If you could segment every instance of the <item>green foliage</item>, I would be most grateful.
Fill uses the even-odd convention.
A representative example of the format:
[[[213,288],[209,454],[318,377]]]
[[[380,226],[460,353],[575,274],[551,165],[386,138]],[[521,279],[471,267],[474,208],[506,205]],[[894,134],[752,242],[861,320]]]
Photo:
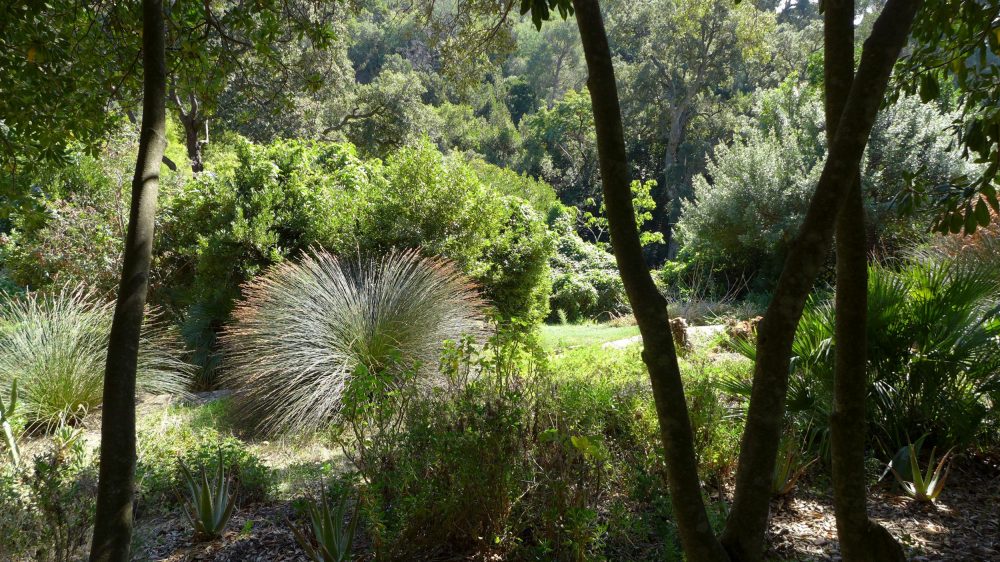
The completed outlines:
[[[176,491],[184,485],[184,475],[178,463],[191,467],[203,467],[210,472],[217,472],[220,467],[227,473],[237,502],[244,505],[265,500],[270,496],[273,483],[271,471],[263,463],[261,459],[250,451],[245,443],[235,437],[225,435],[210,427],[195,428],[188,425],[164,428],[159,424],[155,427],[140,429],[138,436],[138,461],[137,474],[140,509],[150,509],[178,500]]]
[[[797,231],[821,170],[819,162],[824,149],[820,127],[822,108],[816,96],[788,87],[761,95],[756,110],[760,118],[759,125],[753,124],[730,144],[718,145],[707,165],[705,174],[694,178],[695,205],[688,206],[678,225],[678,232],[687,252],[720,267],[761,269],[765,274],[774,275],[784,260],[784,252]]]
[[[574,205],[582,204],[586,198],[598,196],[599,184],[596,140],[590,98],[585,91],[570,90],[566,95],[550,107],[524,117],[520,125],[523,146],[516,169],[541,178],[553,185],[564,203]]]
[[[21,415],[27,424],[53,428],[63,414],[75,420],[101,404],[107,343],[113,312],[113,302],[103,302],[94,293],[79,287],[65,289],[50,295],[35,293],[9,301],[0,310],[0,391],[9,392],[15,378],[20,391]],[[141,392],[185,394],[189,381],[189,371],[186,365],[176,358],[179,345],[171,331],[157,324],[154,317],[144,328],[140,348],[137,383]]]
[[[947,258],[919,255],[909,260],[893,265],[874,265],[869,269],[868,308],[869,383],[867,413],[871,434],[884,443],[900,444],[928,432],[945,445],[968,445],[980,436],[989,408],[990,395],[1000,372],[1000,320],[997,306],[998,282],[995,268],[982,265],[969,266]],[[802,425],[827,436],[833,388],[834,306],[831,298],[810,300],[800,322],[793,345],[793,358],[787,410]],[[741,352],[752,358],[754,351],[751,345],[737,345]],[[822,451],[825,447],[825,438],[816,442]]]
[[[348,499],[345,494],[337,503],[335,509],[331,509],[326,490],[323,490],[318,501],[308,503],[307,510],[310,522],[309,527],[301,528],[291,525],[296,541],[312,562],[345,562],[351,560],[354,539],[359,520],[357,503],[348,523],[345,527],[344,521],[347,513]]]
[[[222,453],[220,450],[213,475],[210,480],[206,466],[200,467],[200,478],[196,477],[183,462],[178,463],[188,495],[183,500],[185,507],[185,513],[195,532],[195,540],[209,540],[219,537],[225,529],[236,505],[234,494],[229,491],[230,483],[225,470]]]
[[[955,174],[943,185],[920,186],[911,193],[913,204],[930,203],[935,214],[935,231],[971,234],[990,223],[989,207],[996,213],[1000,212],[997,194],[997,175],[1000,170],[1000,119],[994,109],[1000,93],[993,77],[998,70],[997,50],[1000,38],[996,32],[997,5],[992,2],[966,5],[943,1],[933,1],[924,6],[911,31],[914,47],[903,60],[901,66],[901,86],[895,95],[918,95],[923,102],[959,106],[962,111],[960,116],[956,115],[950,131],[961,145],[963,154],[970,155],[981,165],[977,169]]]
[[[760,273],[768,285],[780,270],[788,245],[796,234],[821,171],[826,148],[823,127],[823,111],[817,91],[801,88],[791,79],[778,88],[757,93],[754,110],[741,127],[732,143],[717,146],[704,174],[694,178],[695,204],[688,206],[677,227],[687,254],[716,268]],[[863,163],[861,175],[869,219],[874,230],[875,243],[889,255],[898,255],[927,229],[929,223],[921,216],[898,216],[908,190],[915,184],[936,185],[971,167],[942,137],[954,115],[940,112],[911,98],[903,98],[879,114]]]
[[[575,560],[606,559],[636,560],[669,557],[678,546],[669,525],[669,506],[663,502],[665,465],[645,368],[634,349],[624,352],[591,348],[568,351],[549,364],[523,336],[501,331],[481,351],[468,340],[454,344],[443,354],[440,370],[446,383],[430,392],[411,378],[399,378],[391,385],[373,375],[345,412],[338,440],[357,472],[343,477],[359,489],[360,512],[377,558],[418,558],[446,546],[450,552],[517,559]],[[734,461],[735,426],[713,384],[693,384],[692,419],[705,424],[702,443],[709,475],[727,471]],[[707,366],[685,370],[686,382],[718,376]],[[657,535],[655,542],[638,538]]]
[[[319,250],[304,257],[299,263],[285,262],[243,288],[247,298],[234,311],[236,322],[223,338],[229,356],[225,382],[236,391],[235,412],[244,427],[269,434],[322,429],[341,409],[342,399],[355,374],[371,373],[392,379],[400,368],[417,370],[429,380],[443,342],[481,331],[482,305],[473,286],[450,262],[421,257],[415,251],[393,252],[378,258],[345,260]]]
[[[480,179],[489,170],[467,164],[460,156],[445,157],[429,144],[398,150],[385,162],[360,159],[351,145],[281,141],[265,147],[237,139],[231,159],[222,161],[219,172],[201,174],[168,202],[160,243],[159,267],[170,273],[163,283],[170,288],[166,300],[173,308],[186,312],[184,331],[190,341],[200,341],[200,355],[209,361],[215,349],[214,333],[226,322],[242,285],[266,269],[317,245],[341,256],[384,253],[396,248],[420,248],[425,255],[439,255],[451,260],[482,286],[484,294],[503,316],[537,320],[546,315],[550,237],[539,214],[520,199],[522,194],[537,202],[547,198],[543,186],[515,175],[503,192]]]
[[[907,447],[909,466],[909,478],[905,477],[893,468],[892,471],[898,482],[908,495],[919,502],[933,503],[945,487],[950,467],[947,467],[950,451],[944,454],[935,467],[934,463],[936,450],[932,449],[928,463],[926,473],[922,473],[918,457],[919,448],[911,444]]]
[[[0,183],[5,197],[18,199],[28,194],[19,184],[21,177],[31,174],[47,164],[65,161],[70,146],[80,143],[92,155],[105,134],[123,119],[121,113],[107,110],[113,92],[120,99],[130,99],[139,81],[131,80],[140,42],[131,40],[139,17],[134,5],[80,4],[70,0],[41,3],[19,0],[6,3],[3,9],[4,26],[0,44],[0,68],[4,69],[5,80],[0,101]],[[71,90],[74,95],[57,95]]]
[[[773,496],[778,497],[787,496],[793,492],[799,480],[813,463],[817,461],[818,457],[806,461],[805,455],[809,453],[807,446],[805,452],[795,436],[787,435],[782,438],[778,453],[777,463],[772,479],[771,492]]]
[[[629,312],[629,308],[624,289],[613,255],[601,246],[584,241],[575,231],[577,212],[574,208],[563,208],[552,220],[552,229],[558,236],[555,256],[551,257],[552,289],[549,308],[553,311],[562,311],[571,323],[586,319],[598,319],[605,320]]]
[[[97,478],[96,465],[89,456],[81,439],[81,431],[63,423],[53,433],[45,450],[34,457],[30,467],[0,466],[0,532],[4,538],[0,543],[0,557],[6,560],[26,559],[57,562],[71,562],[79,559],[90,535],[93,518]]]
[[[18,400],[17,382],[16,378],[11,381],[9,398],[6,402],[0,396],[0,426],[3,429],[5,442],[14,467],[18,468],[20,464],[20,455],[16,437],[14,434],[13,426],[11,422],[15,414]]]
[[[137,128],[122,126],[111,132],[98,153],[90,154],[78,143],[70,147],[63,162],[20,178],[20,188],[29,193],[23,200],[0,200],[0,214],[9,221],[0,238],[0,257],[7,275],[15,284],[35,290],[81,284],[110,294],[117,288],[130,202],[130,179],[134,169],[138,138]],[[161,176],[160,196],[170,197],[185,176],[165,170]],[[158,280],[155,275],[152,281],[155,293]]]

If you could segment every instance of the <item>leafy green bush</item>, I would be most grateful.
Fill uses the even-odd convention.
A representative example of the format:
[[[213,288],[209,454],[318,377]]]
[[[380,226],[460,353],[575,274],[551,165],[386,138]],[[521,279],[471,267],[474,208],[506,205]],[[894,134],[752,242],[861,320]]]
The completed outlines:
[[[695,203],[687,206],[677,228],[688,259],[708,263],[719,269],[760,273],[759,286],[769,286],[780,271],[789,244],[797,232],[818,179],[826,152],[821,94],[813,88],[802,89],[792,80],[776,88],[755,94],[754,108],[731,142],[716,146],[703,174],[693,178]],[[938,186],[969,170],[971,165],[949,145],[947,131],[956,117],[913,98],[903,98],[878,115],[860,172],[875,244],[888,255],[898,255],[929,227],[928,215],[910,215],[900,218],[898,211],[900,196],[911,186]]]
[[[363,392],[360,397],[380,397],[346,412],[339,441],[358,473],[344,477],[358,487],[364,524],[378,557],[416,559],[445,546],[451,552],[518,560],[659,559],[675,556],[678,548],[665,491],[665,467],[647,373],[636,350],[614,351],[594,347],[568,351],[549,361],[521,336],[501,331],[480,351],[466,341],[447,349],[440,366],[447,383],[434,393],[423,392],[409,379],[400,380],[381,393]],[[727,400],[707,380],[733,370],[733,366],[687,366],[685,368],[685,381],[692,384],[691,417],[700,424],[699,452],[711,480],[733,464],[738,428],[726,406]]]
[[[317,245],[337,255],[376,254],[403,248],[420,248],[424,255],[439,255],[457,263],[460,269],[480,284],[485,295],[504,317],[538,320],[547,314],[548,262],[552,242],[541,215],[524,200],[541,205],[547,198],[542,185],[515,175],[503,191],[497,184],[501,179],[483,180],[483,165],[466,163],[460,156],[445,156],[428,143],[395,151],[386,161],[359,159],[353,145],[280,141],[264,147],[236,138],[230,159],[221,159],[217,173],[200,174],[166,204],[164,223],[158,244],[160,270],[169,271],[163,301],[184,316],[184,334],[199,350],[199,362],[210,365],[217,346],[215,335],[228,320],[242,284],[274,265]]]
[[[344,432],[337,438],[355,467],[360,488],[361,511],[377,556],[398,559],[417,557],[447,545],[455,553],[510,549],[517,502],[531,476],[528,451],[531,441],[530,409],[534,401],[534,386],[513,363],[521,360],[521,348],[490,346],[491,357],[475,357],[472,339],[448,346],[441,360],[444,385],[438,393],[423,393],[415,377],[397,377],[393,383],[368,372],[352,381],[352,394],[342,415]]]
[[[35,456],[30,467],[23,465],[19,468],[8,465],[0,465],[0,533],[0,558],[7,560],[33,560],[59,562],[71,562],[79,559],[80,551],[86,547],[93,520],[97,479],[96,464],[82,443],[80,431],[63,424],[53,434],[46,450]]]
[[[28,196],[17,204],[6,198],[0,208],[0,215],[8,221],[0,238],[0,260],[8,277],[16,284],[34,290],[82,283],[103,293],[115,291],[119,280],[124,238],[128,217],[138,135],[138,129],[126,125],[109,134],[98,154],[92,154],[81,146],[73,146],[59,165],[43,170],[23,179],[19,190]],[[160,184],[160,196],[169,198],[184,178],[181,173],[164,169]],[[175,131],[171,126],[168,136]]]
[[[20,414],[28,424],[53,427],[63,414],[73,418],[80,417],[101,403],[107,344],[115,303],[98,300],[92,292],[79,287],[74,289],[66,288],[54,294],[33,293],[7,302],[0,310],[0,392],[8,395],[13,380],[17,380],[20,399]],[[170,331],[157,324],[154,318],[144,329],[140,348],[137,384],[142,392],[185,394],[190,378],[188,367],[176,357],[181,346]]]
[[[299,263],[287,262],[273,268],[243,289],[246,296],[234,313],[236,323],[223,337],[228,356],[225,382],[236,391],[234,409],[243,427],[266,433],[279,433],[320,429],[331,421],[341,408],[343,395],[356,373],[370,372],[393,379],[398,369],[414,369],[422,375],[432,375],[443,342],[479,332],[483,323],[482,306],[474,287],[450,262],[422,257],[414,251],[392,252],[380,258],[345,260],[319,250],[304,257]]]
[[[561,309],[569,321],[576,322],[585,319],[606,319],[626,313],[630,310],[613,255],[594,244],[584,241],[576,232],[576,209],[566,208],[552,214],[552,228],[558,235],[556,252],[550,260],[553,280],[550,300],[551,320]]]

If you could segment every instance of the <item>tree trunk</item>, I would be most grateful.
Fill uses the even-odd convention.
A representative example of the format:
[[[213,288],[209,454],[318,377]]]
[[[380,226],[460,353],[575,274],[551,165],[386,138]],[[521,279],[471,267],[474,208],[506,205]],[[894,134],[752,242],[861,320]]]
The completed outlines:
[[[903,550],[886,530],[869,519],[867,512],[864,457],[866,439],[865,406],[867,390],[867,240],[860,174],[854,177],[836,222],[835,367],[834,400],[831,418],[831,438],[834,506],[842,556],[845,562],[905,561]],[[825,107],[828,141],[832,144],[854,76],[854,0],[826,0],[824,17],[824,63]]]
[[[657,224],[664,238],[661,252],[657,252],[656,261],[661,261],[660,258],[673,259],[677,256],[678,245],[674,236],[674,228],[681,215],[681,205],[679,183],[683,180],[676,171],[679,150],[684,138],[689,123],[691,119],[690,112],[686,103],[671,108],[671,123],[664,154],[663,187],[660,191],[662,201],[657,201],[658,219]]]
[[[598,0],[573,0],[588,69],[588,85],[594,113],[600,170],[612,244],[619,269],[642,336],[644,348],[642,356],[649,372],[667,464],[667,475],[673,509],[683,547],[689,559],[702,561],[727,560],[726,554],[712,531],[702,499],[692,432],[666,307],[666,302],[655,286],[644,261],[631,200],[630,180],[619,101],[610,51]]]
[[[202,131],[207,132],[207,121],[199,116],[194,112],[186,114],[182,111],[180,114],[180,120],[184,129],[185,135],[185,144],[188,158],[193,172],[198,173],[204,170],[203,155],[203,146],[207,141],[200,140],[199,136]]]
[[[166,85],[165,32],[162,0],[143,0],[143,111],[138,155],[133,182],[129,224],[126,237],[121,278],[109,341],[104,385],[97,506],[91,561],[128,562],[131,544],[136,455],[135,424],[135,401],[137,357],[149,277],[156,200],[161,162],[166,144]]]
[[[831,244],[836,219],[846,195],[858,174],[862,156],[893,67],[908,36],[920,0],[888,0],[864,46],[860,66],[841,115],[834,142],[830,146],[827,160],[806,216],[791,247],[767,311],[758,331],[757,356],[746,428],[742,436],[734,502],[721,540],[735,560],[758,560],[762,557],[768,520],[771,481],[783,426],[792,341],[806,300]]]

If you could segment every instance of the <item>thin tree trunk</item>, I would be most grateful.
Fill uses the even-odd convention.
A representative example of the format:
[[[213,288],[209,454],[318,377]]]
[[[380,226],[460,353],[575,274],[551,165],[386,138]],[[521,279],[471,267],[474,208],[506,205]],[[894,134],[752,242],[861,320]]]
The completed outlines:
[[[676,353],[671,335],[665,300],[656,288],[645,264],[631,201],[630,178],[618,95],[610,51],[598,0],[573,0],[588,69],[588,84],[594,112],[600,170],[612,244],[619,269],[641,333],[644,347],[643,358],[649,372],[667,463],[667,474],[673,509],[683,547],[689,559],[701,561],[727,560],[726,554],[712,531],[702,500],[692,433]]]
[[[846,562],[906,561],[903,550],[886,530],[869,519],[867,512],[864,457],[866,438],[865,406],[867,390],[867,240],[860,174],[854,177],[836,222],[835,367],[834,400],[831,418],[831,439],[834,506],[842,556]],[[854,76],[854,0],[826,0],[824,17],[824,63],[825,107],[828,140],[832,144]]]
[[[131,210],[125,244],[122,273],[108,347],[103,398],[98,495],[91,561],[128,562],[132,532],[136,456],[135,407],[137,357],[150,270],[155,208],[161,162],[166,144],[166,89],[165,32],[162,0],[143,0],[143,109],[139,148],[132,188]]]
[[[180,118],[185,134],[185,145],[188,158],[193,172],[197,173],[203,171],[204,167],[203,158],[203,148],[204,142],[199,137],[201,132],[207,130],[206,121],[198,116],[194,113],[188,114],[181,113]]]
[[[752,561],[762,558],[769,513],[770,489],[778,447],[783,427],[792,341],[805,303],[831,244],[836,219],[848,192],[859,172],[861,159],[893,67],[908,36],[920,0],[888,0],[865,44],[857,76],[852,84],[821,176],[804,221],[786,259],[785,265],[758,333],[757,354],[747,424],[741,442],[735,497],[722,540],[733,559]]]

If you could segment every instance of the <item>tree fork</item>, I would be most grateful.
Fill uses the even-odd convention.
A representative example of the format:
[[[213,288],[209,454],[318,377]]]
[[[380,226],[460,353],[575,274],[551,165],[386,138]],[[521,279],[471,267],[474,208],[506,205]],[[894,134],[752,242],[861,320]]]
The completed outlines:
[[[906,41],[916,12],[920,4],[920,0],[888,0],[865,43],[857,75],[851,85],[824,168],[803,223],[791,247],[782,272],[758,332],[757,355],[746,427],[741,442],[734,502],[721,540],[734,560],[756,561],[762,557],[769,513],[770,484],[783,427],[792,341],[806,301],[832,242],[835,222],[850,187],[859,173],[860,162],[894,65]]]
[[[142,0],[143,109],[139,146],[133,183],[129,223],[126,236],[122,272],[108,346],[103,394],[103,412],[101,428],[100,466],[94,534],[90,558],[92,562],[128,562],[132,535],[136,456],[135,403],[137,358],[149,278],[152,248],[155,209],[161,163],[166,145],[166,87],[165,30],[162,0]]]

